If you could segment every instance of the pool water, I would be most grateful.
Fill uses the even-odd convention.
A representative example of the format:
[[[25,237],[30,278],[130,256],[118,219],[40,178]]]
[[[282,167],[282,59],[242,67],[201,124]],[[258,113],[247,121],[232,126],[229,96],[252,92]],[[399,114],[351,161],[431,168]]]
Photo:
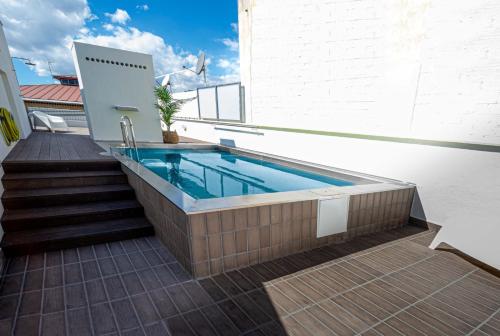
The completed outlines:
[[[350,186],[354,183],[301,170],[266,161],[218,150],[180,149],[173,150],[167,149],[139,148],[137,152],[137,156],[127,152],[130,157],[172,184],[195,199],[205,199],[244,195],[303,190],[335,186]]]

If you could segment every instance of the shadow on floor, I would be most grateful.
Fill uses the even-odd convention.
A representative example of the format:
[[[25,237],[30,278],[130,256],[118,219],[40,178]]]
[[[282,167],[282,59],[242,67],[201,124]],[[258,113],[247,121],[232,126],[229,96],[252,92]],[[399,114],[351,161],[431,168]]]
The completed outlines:
[[[347,243],[325,247],[200,280],[192,280],[166,248],[154,237],[98,245],[15,258],[8,261],[0,291],[0,334],[30,334],[69,335],[102,334],[117,335],[283,335],[316,335],[333,334],[352,335],[365,332],[382,333],[398,330],[431,318],[425,311],[428,307],[416,309],[415,305],[467,276],[477,276],[474,282],[488,285],[494,281],[467,264],[462,263],[445,254],[428,249],[426,245],[435,233],[408,226],[400,229],[358,238]],[[494,297],[486,299],[491,306],[477,319],[470,318],[463,325],[453,320],[452,326],[437,324],[435,330],[449,334],[457,328],[470,331],[480,325],[496,307]],[[445,297],[427,304],[448,306],[450,316],[458,316],[461,312],[451,306],[464,305],[458,298],[444,304]],[[437,268],[447,269],[442,271],[443,275],[435,276]],[[429,319],[425,327],[435,328]],[[478,293],[484,296],[485,288],[480,288]],[[395,320],[394,315],[403,313],[401,317]],[[419,314],[424,314],[417,319],[412,317]]]
[[[250,332],[256,335],[287,335],[286,330],[280,321],[296,308],[302,309],[301,305],[312,306],[318,301],[323,300],[330,294],[334,294],[331,282],[326,285],[325,281],[334,280],[327,276],[322,283],[312,284],[309,278],[299,279],[290,286],[285,281],[303,275],[308,277],[305,273],[313,270],[315,266],[323,265],[337,261],[354,254],[368,250],[386,243],[405,238],[424,232],[424,230],[416,227],[407,227],[401,229],[358,238],[346,243],[327,246],[307,252],[296,254],[249,267],[200,280],[200,284],[213,300],[224,302],[220,307],[237,325],[241,332]],[[250,323],[244,318],[246,313],[255,324]],[[222,301],[228,298],[235,303]],[[272,297],[268,291],[274,292]]]

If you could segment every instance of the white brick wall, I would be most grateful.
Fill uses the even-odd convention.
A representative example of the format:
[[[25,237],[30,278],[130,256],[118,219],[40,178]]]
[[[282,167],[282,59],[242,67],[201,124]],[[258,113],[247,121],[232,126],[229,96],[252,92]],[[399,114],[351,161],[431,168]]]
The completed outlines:
[[[247,92],[247,116],[253,124],[421,138],[452,141],[500,144],[500,2],[496,0],[342,0],[248,0],[240,0],[240,32],[242,80]]]

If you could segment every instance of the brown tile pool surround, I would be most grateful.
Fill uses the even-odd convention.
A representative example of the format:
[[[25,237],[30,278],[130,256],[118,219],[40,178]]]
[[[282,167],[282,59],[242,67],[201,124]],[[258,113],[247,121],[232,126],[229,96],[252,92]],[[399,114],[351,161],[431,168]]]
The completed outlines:
[[[353,177],[363,181],[362,184],[349,187],[334,187],[321,190],[290,192],[199,200],[202,206],[198,208],[191,198],[143,166],[119,154],[114,154],[122,163],[122,167],[137,195],[138,200],[143,205],[147,217],[154,226],[156,234],[186,269],[197,278],[201,278],[261,263],[289,255],[310,250],[330,244],[344,242],[358,236],[401,227],[408,222],[415,187],[411,184],[377,178],[370,185],[365,177]],[[318,199],[334,195],[349,195],[348,232],[317,238],[316,233]]]

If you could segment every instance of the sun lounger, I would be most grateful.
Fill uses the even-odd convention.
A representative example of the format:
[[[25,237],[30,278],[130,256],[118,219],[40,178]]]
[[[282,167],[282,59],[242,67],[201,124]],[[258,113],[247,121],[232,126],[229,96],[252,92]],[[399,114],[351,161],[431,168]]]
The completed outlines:
[[[68,130],[68,127],[65,121],[62,117],[54,116],[38,111],[33,111],[28,114],[28,116],[31,122],[32,127],[40,126],[47,127],[53,134],[55,131],[55,129],[63,129]]]

